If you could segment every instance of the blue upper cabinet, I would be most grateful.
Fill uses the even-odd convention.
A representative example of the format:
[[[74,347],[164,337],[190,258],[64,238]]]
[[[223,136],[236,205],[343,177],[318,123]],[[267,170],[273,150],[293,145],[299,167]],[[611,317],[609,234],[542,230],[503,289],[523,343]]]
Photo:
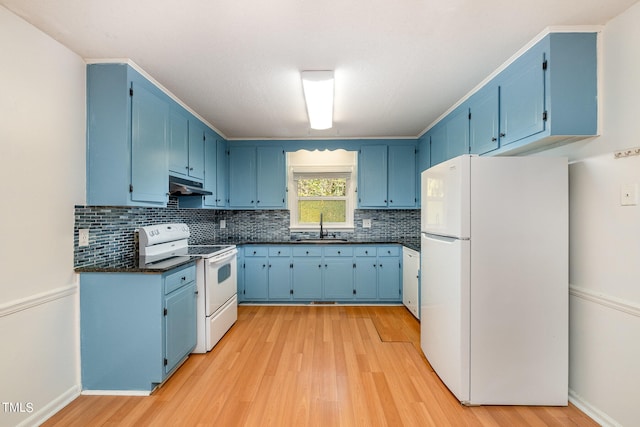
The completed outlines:
[[[360,208],[414,208],[417,204],[416,188],[417,182],[416,165],[417,161],[416,157],[417,149],[415,143],[405,145],[364,145],[360,148],[358,162],[358,204]]]
[[[469,108],[469,141],[471,154],[483,154],[493,150],[497,149],[499,145],[498,140],[499,135],[498,131],[499,121],[499,90],[497,86],[493,84],[489,84],[471,96],[468,102]]]
[[[257,191],[256,196],[256,208],[284,208],[286,205],[286,178],[285,155],[283,148],[279,146],[273,147],[257,147],[257,154],[256,187]]]
[[[231,144],[229,148],[229,204],[231,208],[255,208],[256,198],[256,151],[255,147],[249,146],[236,146]]]
[[[456,108],[447,118],[446,125],[446,140],[447,158],[452,158],[469,152],[469,110],[467,102]]]
[[[498,77],[500,92],[500,121],[499,125],[500,133],[500,146],[504,146],[527,137],[545,131],[545,72],[548,65],[546,59],[548,43],[542,42],[537,44],[525,53]]]
[[[172,105],[170,123],[169,156],[169,170],[172,175],[183,177],[194,180],[202,181],[204,178],[205,163],[204,152],[204,140],[205,126],[198,120],[177,104]]]
[[[286,166],[284,149],[280,146],[271,146],[235,145],[231,144],[229,148],[229,208],[244,209],[281,209],[286,208]]]
[[[430,152],[431,166],[438,164],[448,159],[447,150],[446,122],[438,122],[430,131]]]
[[[228,194],[228,180],[229,168],[228,164],[229,160],[229,154],[227,142],[221,138],[216,139],[216,148],[217,152],[216,161],[216,206],[220,208],[228,206],[229,201]]]
[[[225,208],[228,202],[227,189],[228,158],[226,141],[220,137],[209,128],[199,123],[195,127],[203,134],[202,147],[203,152],[202,161],[203,188],[212,193],[211,195],[199,196],[185,196],[179,197],[179,207],[184,208],[195,208],[216,209]],[[200,152],[200,144],[196,144],[195,142],[191,145],[196,149],[190,148],[190,152]],[[193,175],[188,178],[194,179]],[[195,128],[190,125],[190,129]],[[190,164],[194,165],[196,163],[192,162]],[[193,168],[197,170],[198,166]]]
[[[171,108],[170,119],[169,152],[169,170],[171,174],[188,177],[189,161],[189,117],[186,111],[181,108]]]
[[[538,151],[552,146],[575,141],[597,134],[597,33],[550,33],[526,51],[455,110],[444,118],[424,135],[430,145],[430,165],[434,165],[462,153],[464,146],[462,133],[464,109],[468,109],[468,151],[474,154],[515,154]],[[458,135],[453,138],[450,134],[453,126]]]
[[[551,33],[538,42],[495,78],[499,88],[500,105],[499,144],[496,154],[530,152],[543,149],[549,146],[571,142],[597,134],[597,33]]]
[[[364,208],[378,208],[387,207],[387,180],[388,162],[387,145],[372,145],[370,146],[362,146],[359,152],[358,165],[358,170],[359,180],[358,191],[359,207]]]
[[[152,206],[166,206],[168,198],[168,142],[170,130],[170,99],[127,64],[92,64],[87,66],[87,203],[91,205]]]
[[[415,207],[417,203],[417,194],[416,189],[417,185],[416,160],[417,148],[413,145],[389,145],[388,150],[388,207],[392,208],[403,207]]]
[[[189,131],[188,174],[189,178],[200,181],[204,180],[205,168],[205,126],[195,118],[192,118],[189,122]]]

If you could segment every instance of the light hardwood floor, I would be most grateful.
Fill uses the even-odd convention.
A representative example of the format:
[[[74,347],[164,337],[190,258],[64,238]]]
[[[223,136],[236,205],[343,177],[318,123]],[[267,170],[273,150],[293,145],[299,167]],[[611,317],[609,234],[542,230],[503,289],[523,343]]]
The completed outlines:
[[[185,363],[163,386],[148,397],[80,396],[48,421],[46,426],[377,426],[598,426],[575,407],[461,406],[434,373],[419,348],[419,324],[404,307],[298,306],[240,306],[238,322],[212,351],[205,355],[191,355]]]

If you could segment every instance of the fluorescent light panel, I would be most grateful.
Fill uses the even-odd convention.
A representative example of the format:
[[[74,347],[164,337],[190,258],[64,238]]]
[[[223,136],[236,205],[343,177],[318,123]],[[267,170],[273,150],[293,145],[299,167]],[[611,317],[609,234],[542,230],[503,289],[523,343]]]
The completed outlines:
[[[334,75],[333,71],[301,71],[304,94],[311,128],[319,130],[332,128],[334,85]]]

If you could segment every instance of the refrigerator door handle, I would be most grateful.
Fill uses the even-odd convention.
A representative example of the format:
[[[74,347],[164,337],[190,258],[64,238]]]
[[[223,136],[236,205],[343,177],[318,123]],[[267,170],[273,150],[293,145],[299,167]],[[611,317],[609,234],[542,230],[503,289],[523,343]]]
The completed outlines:
[[[470,240],[470,238],[460,238],[452,236],[444,235],[440,235],[423,232],[422,231],[422,236],[427,239],[435,240],[452,243],[452,242],[460,240]]]

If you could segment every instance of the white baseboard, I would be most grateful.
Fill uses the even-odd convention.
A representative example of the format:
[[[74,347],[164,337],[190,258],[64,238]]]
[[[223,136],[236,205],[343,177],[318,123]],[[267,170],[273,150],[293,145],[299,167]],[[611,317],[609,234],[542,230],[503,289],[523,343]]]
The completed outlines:
[[[569,401],[575,406],[600,425],[604,427],[624,427],[606,414],[583,399],[580,395],[576,394],[573,390],[569,389]]]
[[[20,423],[19,423],[17,427],[39,426],[54,415],[80,395],[80,385],[75,385],[66,391],[48,404],[33,413],[26,419]]]
[[[80,393],[83,395],[101,395],[122,396],[148,396],[153,392],[142,390],[84,390]]]

